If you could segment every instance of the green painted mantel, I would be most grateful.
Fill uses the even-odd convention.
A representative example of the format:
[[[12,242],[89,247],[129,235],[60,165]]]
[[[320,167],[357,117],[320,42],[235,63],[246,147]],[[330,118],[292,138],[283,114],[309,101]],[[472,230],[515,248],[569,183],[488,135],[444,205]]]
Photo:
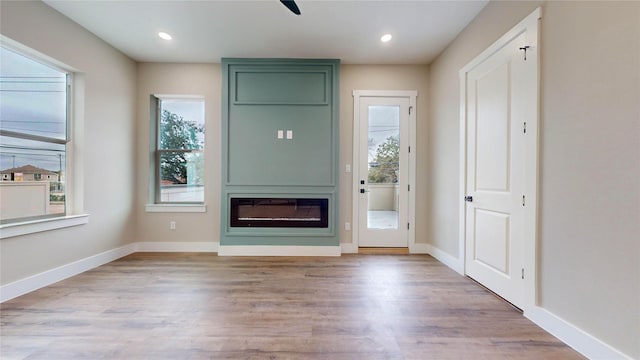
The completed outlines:
[[[339,245],[337,226],[338,162],[339,60],[275,59],[249,59],[223,58],[222,63],[222,198],[221,245],[242,245],[333,246]],[[329,224],[327,228],[239,228],[230,226],[229,211],[231,197],[325,198],[329,200]]]

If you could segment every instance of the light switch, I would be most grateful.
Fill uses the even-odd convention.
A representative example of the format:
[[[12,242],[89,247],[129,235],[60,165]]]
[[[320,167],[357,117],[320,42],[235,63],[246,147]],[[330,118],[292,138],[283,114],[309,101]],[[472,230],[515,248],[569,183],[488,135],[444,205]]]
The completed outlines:
[[[346,173],[350,173],[351,171],[351,166],[350,164],[346,164],[345,167],[345,171]]]
[[[284,134],[283,130],[278,130],[277,133],[277,137],[278,139],[282,139],[284,138]]]
[[[291,130],[287,130],[287,139],[293,139],[293,131]]]

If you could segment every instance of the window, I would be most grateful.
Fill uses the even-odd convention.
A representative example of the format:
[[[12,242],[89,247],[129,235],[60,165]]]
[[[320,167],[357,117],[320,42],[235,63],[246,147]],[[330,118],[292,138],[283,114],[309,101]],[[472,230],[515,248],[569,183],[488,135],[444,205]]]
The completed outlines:
[[[205,129],[204,110],[204,99],[200,98],[168,97],[153,97],[157,103],[155,118],[156,131],[155,168],[155,204],[204,203],[204,140]]]
[[[1,210],[0,215],[0,223],[4,224],[36,219],[62,216],[66,214],[66,197],[65,190],[67,147],[70,140],[69,133],[69,114],[70,74],[47,64],[39,59],[26,56],[12,48],[1,45],[0,50],[0,95],[2,99],[0,103],[0,171],[2,175],[0,183]]]

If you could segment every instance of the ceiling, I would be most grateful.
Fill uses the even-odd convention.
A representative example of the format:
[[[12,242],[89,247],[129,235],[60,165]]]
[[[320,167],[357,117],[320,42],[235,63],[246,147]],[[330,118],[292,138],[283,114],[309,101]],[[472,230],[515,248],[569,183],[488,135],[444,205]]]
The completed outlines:
[[[222,57],[337,58],[348,64],[429,64],[478,13],[489,0],[457,1],[400,1],[396,0],[378,1],[311,1],[297,0],[302,15],[296,16],[276,0],[246,1],[189,1],[145,0],[141,1],[55,0],[44,0],[44,2],[101,38],[133,59],[142,62],[219,62]],[[169,41],[160,39],[157,34],[160,30],[171,34],[173,39]],[[379,38],[386,33],[393,34],[393,40],[383,44]]]

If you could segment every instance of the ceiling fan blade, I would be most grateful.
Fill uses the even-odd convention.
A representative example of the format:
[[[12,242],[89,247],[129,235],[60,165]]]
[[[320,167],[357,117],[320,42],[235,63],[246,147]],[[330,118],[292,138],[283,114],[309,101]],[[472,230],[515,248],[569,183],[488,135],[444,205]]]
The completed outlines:
[[[300,10],[296,4],[294,0],[280,0],[280,2],[296,15],[301,15],[301,11]]]

